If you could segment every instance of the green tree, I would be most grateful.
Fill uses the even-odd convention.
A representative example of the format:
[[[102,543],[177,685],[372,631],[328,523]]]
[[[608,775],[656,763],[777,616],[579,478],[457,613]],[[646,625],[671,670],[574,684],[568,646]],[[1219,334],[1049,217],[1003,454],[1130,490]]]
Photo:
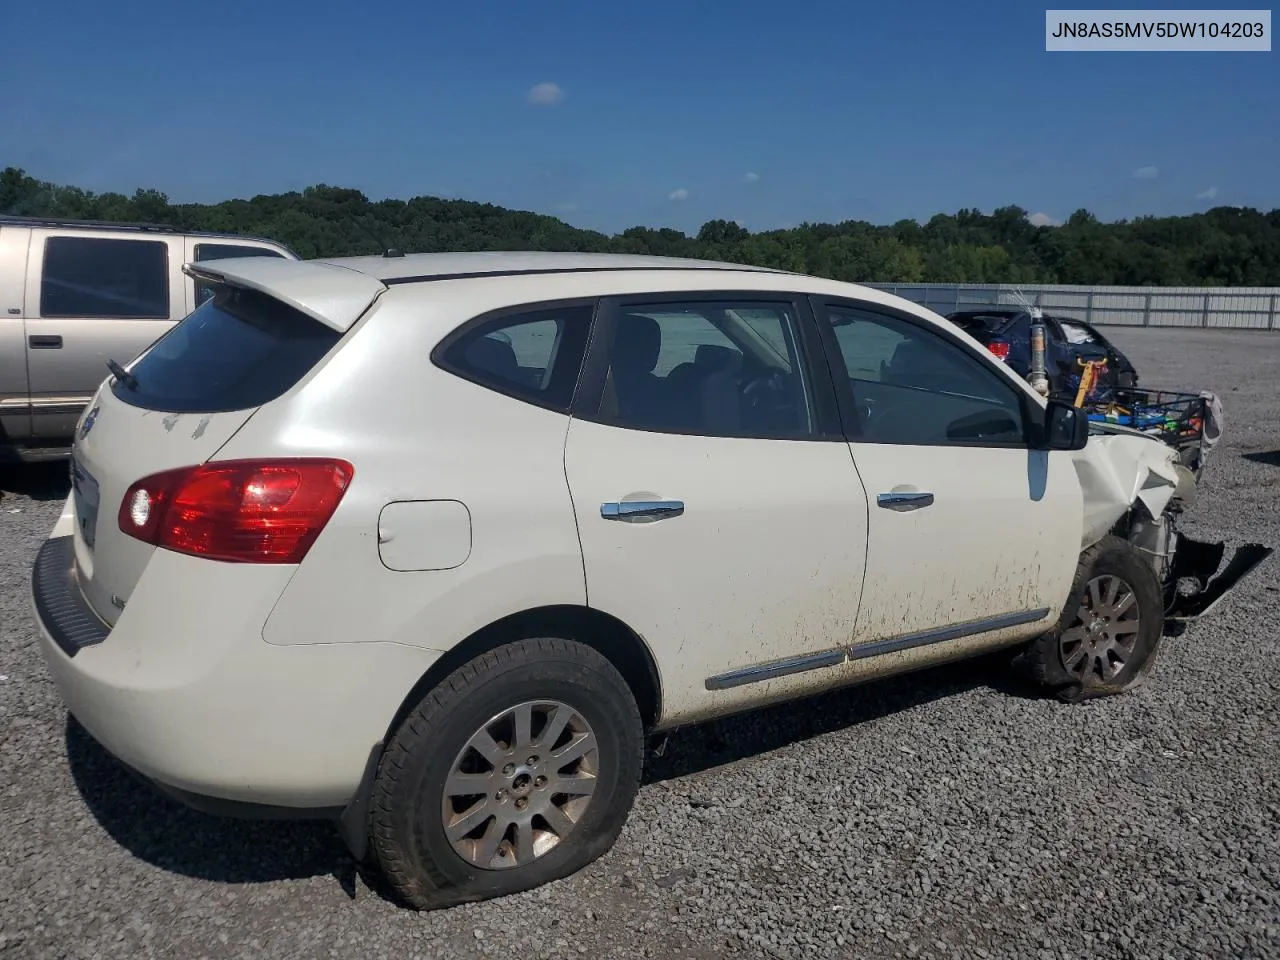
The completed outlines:
[[[131,194],[90,192],[37,180],[19,168],[0,169],[0,213],[169,224],[180,228],[267,237],[283,242],[305,258],[377,253],[390,246],[405,252],[506,250],[542,250],[612,252],[716,259],[864,282],[1055,282],[1085,284],[1179,285],[1280,285],[1280,212],[1222,207],[1185,217],[1146,217],[1105,224],[1087,210],[1076,210],[1061,227],[1034,227],[1021,206],[1007,204],[988,214],[973,208],[935,215],[923,224],[910,219],[883,226],[852,220],[753,233],[737,223],[720,219],[708,221],[691,237],[678,230],[637,225],[613,236],[576,228],[554,217],[481,203],[426,197],[372,202],[361,191],[321,183],[298,191],[206,204],[174,204],[158,190],[141,188]]]

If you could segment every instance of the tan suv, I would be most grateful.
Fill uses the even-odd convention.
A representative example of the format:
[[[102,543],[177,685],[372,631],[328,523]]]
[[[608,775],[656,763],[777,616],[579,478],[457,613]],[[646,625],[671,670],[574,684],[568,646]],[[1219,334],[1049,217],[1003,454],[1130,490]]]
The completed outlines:
[[[164,226],[0,216],[0,458],[27,461],[60,457],[67,453],[77,420],[98,386],[108,376],[108,361],[126,365],[209,295],[209,291],[183,274],[181,268],[187,262],[253,256],[299,259],[290,249],[272,241],[221,234],[186,233]]]

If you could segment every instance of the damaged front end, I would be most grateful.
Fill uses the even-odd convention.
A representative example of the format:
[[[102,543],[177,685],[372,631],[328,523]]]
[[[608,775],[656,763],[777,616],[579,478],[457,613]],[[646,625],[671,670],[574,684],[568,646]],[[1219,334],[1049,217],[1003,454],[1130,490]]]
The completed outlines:
[[[1146,557],[1164,585],[1167,619],[1186,622],[1207,613],[1272,554],[1272,547],[1251,543],[1238,547],[1227,565],[1222,566],[1227,544],[1203,542],[1186,536],[1177,529],[1180,517],[1196,500],[1201,462],[1189,467],[1176,448],[1148,434],[1112,424],[1092,423],[1088,445],[1075,453],[1074,463],[1084,497],[1083,551],[1109,534],[1126,539]]]

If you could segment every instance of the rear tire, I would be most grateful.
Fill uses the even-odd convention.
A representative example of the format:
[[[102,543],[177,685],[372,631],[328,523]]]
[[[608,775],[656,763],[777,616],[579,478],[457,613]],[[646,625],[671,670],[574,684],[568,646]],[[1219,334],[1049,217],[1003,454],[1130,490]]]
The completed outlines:
[[[373,787],[370,820],[371,846],[382,872],[398,895],[413,908],[430,909],[508,895],[575,873],[612,847],[625,821],[638,788],[643,759],[643,726],[632,691],[615,667],[597,651],[574,641],[548,638],[516,641],[474,658],[428,692],[397,729],[381,759]]]
[[[1157,658],[1163,634],[1165,608],[1160,580],[1138,551],[1125,540],[1110,535],[1084,553],[1064,611],[1054,629],[1032,642],[1014,663],[1028,678],[1067,703],[1122,693],[1134,689],[1146,679]]]

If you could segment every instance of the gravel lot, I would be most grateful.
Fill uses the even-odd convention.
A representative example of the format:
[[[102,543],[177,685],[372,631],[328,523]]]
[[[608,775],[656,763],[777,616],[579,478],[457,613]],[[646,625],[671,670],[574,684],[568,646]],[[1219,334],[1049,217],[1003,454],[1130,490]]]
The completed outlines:
[[[722,957],[1280,957],[1280,561],[1271,560],[1208,620],[1169,642],[1149,684],[1131,695],[1073,708],[1026,695],[991,661],[957,665],[679,732],[662,758],[650,758],[648,781],[616,849],[582,874],[526,895],[421,916],[396,907],[353,868],[331,828],[323,824],[247,823],[206,818],[159,798],[120,772],[67,717],[34,644],[27,597],[29,566],[66,493],[61,468],[0,473],[0,921],[0,957]],[[1153,386],[1208,386],[1223,396],[1228,430],[1186,530],[1195,534],[1280,544],[1280,336],[1121,329],[1115,336]]]

